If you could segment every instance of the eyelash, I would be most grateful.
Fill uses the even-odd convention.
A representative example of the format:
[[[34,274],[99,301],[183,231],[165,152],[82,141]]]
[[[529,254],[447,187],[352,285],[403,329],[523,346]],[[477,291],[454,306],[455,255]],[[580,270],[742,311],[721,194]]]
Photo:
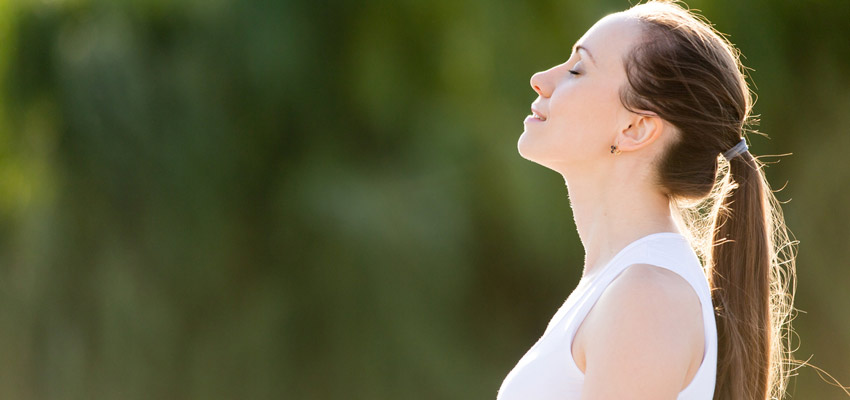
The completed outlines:
[[[570,73],[574,75],[579,75],[579,72],[575,70],[569,70]]]

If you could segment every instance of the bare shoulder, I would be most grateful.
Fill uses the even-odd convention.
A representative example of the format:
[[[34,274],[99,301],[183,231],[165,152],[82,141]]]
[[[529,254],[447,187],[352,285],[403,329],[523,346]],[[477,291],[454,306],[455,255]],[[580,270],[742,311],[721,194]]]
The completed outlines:
[[[662,267],[646,264],[636,264],[626,268],[611,284],[609,288],[603,296],[607,295],[616,299],[628,294],[646,294],[648,300],[675,301],[674,304],[667,304],[671,307],[682,302],[688,303],[684,307],[699,310],[699,298],[690,283],[683,277],[677,273]]]
[[[698,296],[689,283],[675,272],[654,265],[636,264],[629,267],[608,286],[582,324],[585,367],[585,380],[582,398],[675,399],[680,391],[691,381],[703,356],[704,337],[701,308]]]

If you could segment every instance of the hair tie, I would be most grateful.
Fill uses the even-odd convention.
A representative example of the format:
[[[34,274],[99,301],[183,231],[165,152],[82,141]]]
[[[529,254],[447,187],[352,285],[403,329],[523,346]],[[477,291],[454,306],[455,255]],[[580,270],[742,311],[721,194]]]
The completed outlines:
[[[741,138],[741,141],[729,150],[723,153],[724,158],[728,161],[737,156],[749,150],[748,149],[745,138]]]

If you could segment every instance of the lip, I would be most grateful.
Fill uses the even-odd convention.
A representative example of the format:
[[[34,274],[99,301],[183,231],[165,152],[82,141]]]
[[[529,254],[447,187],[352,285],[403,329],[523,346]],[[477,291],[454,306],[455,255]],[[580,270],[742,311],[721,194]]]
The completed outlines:
[[[529,115],[525,118],[524,123],[542,123],[546,121],[542,120],[535,118],[533,115]]]
[[[544,120],[542,121],[548,120],[548,116],[543,113],[538,109],[532,106],[531,109],[532,112],[544,118]]]

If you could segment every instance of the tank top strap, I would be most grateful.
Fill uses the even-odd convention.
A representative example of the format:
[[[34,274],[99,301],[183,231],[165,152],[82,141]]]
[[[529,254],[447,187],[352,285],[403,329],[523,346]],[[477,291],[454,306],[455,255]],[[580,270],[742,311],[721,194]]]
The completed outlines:
[[[564,328],[571,336],[592,307],[611,283],[615,279],[628,267],[638,264],[647,264],[664,268],[672,271],[683,277],[697,293],[705,313],[712,309],[709,287],[699,260],[684,236],[678,233],[667,232],[648,235],[631,243],[617,253],[600,271],[584,279],[587,280],[570,296],[575,298],[572,304],[565,304],[569,309],[571,315],[566,319],[570,321]],[[568,311],[564,310],[562,315],[558,316],[551,324],[559,323]]]
[[[579,320],[583,319],[585,315],[611,282],[627,267],[637,263],[662,264],[671,268],[675,264],[658,255],[658,251],[647,250],[647,245],[660,243],[669,247],[670,242],[677,244],[680,239],[686,246],[687,241],[681,234],[670,232],[662,232],[645,236],[630,243],[622,249],[605,265],[597,271],[582,278],[575,289],[560,308],[548,325],[545,334],[557,328],[568,312],[579,315]],[[566,326],[567,331],[577,326]],[[638,260],[647,260],[642,262]]]
[[[633,243],[618,254],[606,268],[600,272],[599,281],[594,286],[603,290],[627,268],[637,264],[647,264],[671,270],[684,278],[694,289],[701,298],[710,300],[710,294],[704,270],[698,258],[685,237],[677,233],[662,233],[647,236]]]

